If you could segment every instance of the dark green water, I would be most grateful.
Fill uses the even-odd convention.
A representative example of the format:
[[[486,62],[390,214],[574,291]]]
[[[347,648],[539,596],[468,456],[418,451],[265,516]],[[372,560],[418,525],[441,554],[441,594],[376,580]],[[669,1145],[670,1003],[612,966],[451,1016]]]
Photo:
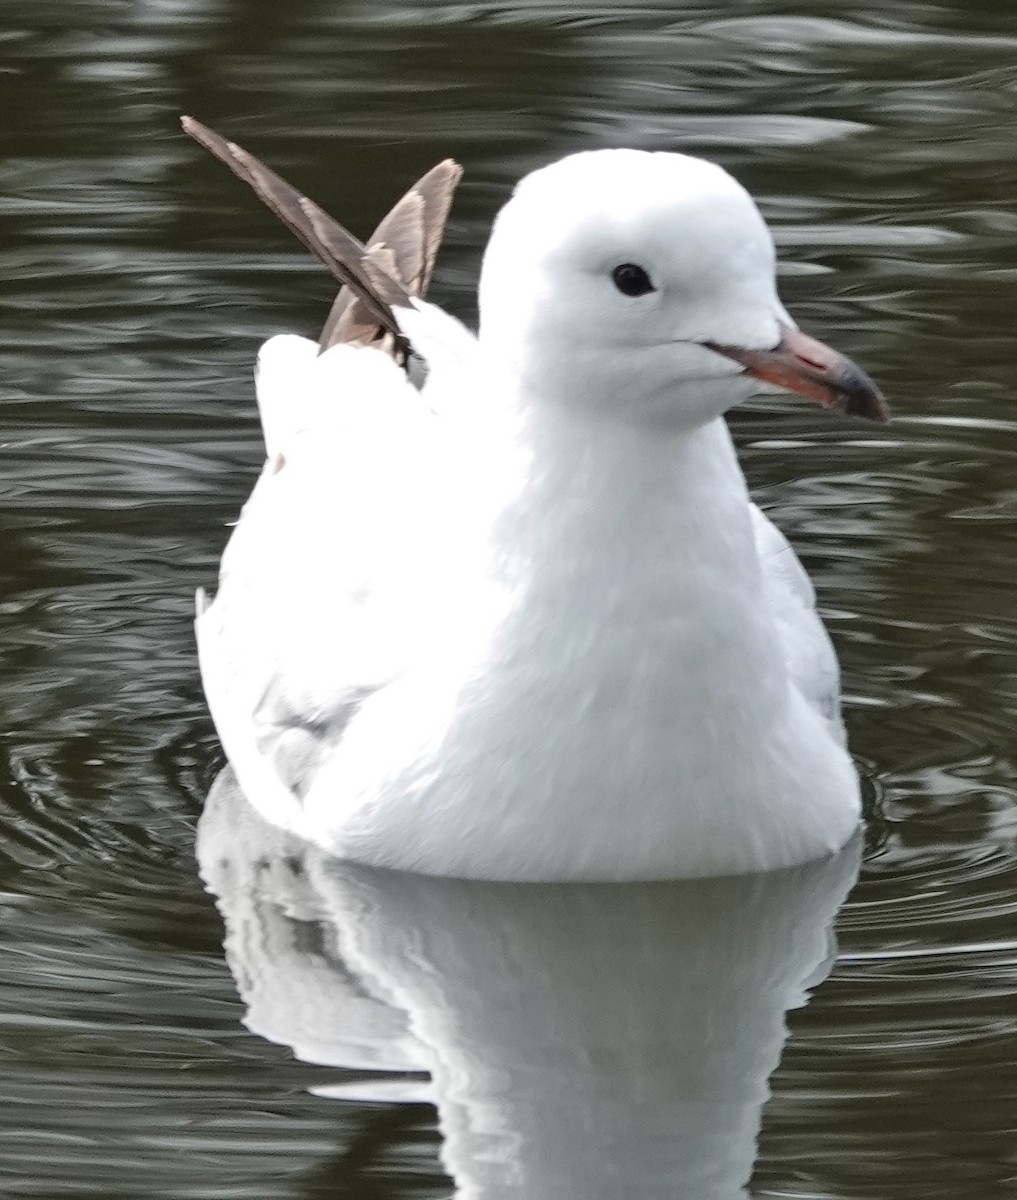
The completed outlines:
[[[747,407],[732,418],[751,486],[794,542],[813,577],[843,663],[851,743],[876,797],[865,867],[838,921],[840,960],[807,1007],[797,1009],[764,1115],[754,1187],[758,1196],[858,1200],[1017,1197],[1017,594],[1017,427],[1012,410],[1017,349],[1017,13],[986,3],[821,4],[744,0],[726,5],[345,3],[340,0],[0,0],[0,328],[3,734],[0,743],[0,1196],[54,1199],[390,1197],[448,1193],[434,1110],[409,1088],[407,1103],[321,1094],[369,1073],[309,1064],[251,1031],[222,951],[222,921],[198,877],[193,844],[202,801],[222,760],[201,698],[190,628],[194,587],[211,584],[227,531],[261,461],[249,369],[259,340],[280,329],[316,333],[332,295],[328,279],[236,182],[177,131],[177,114],[190,111],[259,154],[360,233],[433,161],[452,154],[467,168],[432,295],[466,317],[486,227],[519,174],[568,150],[614,144],[694,150],[724,163],[756,194],[782,248],[784,298],[802,326],[852,355],[882,383],[896,415],[889,427],[853,425],[792,401]]]

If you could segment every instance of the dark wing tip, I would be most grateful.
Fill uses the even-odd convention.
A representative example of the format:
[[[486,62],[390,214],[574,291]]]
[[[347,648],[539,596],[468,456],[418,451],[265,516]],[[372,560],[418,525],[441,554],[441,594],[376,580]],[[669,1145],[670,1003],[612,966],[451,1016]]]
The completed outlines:
[[[405,354],[407,347],[391,309],[391,300],[382,297],[372,275],[363,269],[367,253],[364,246],[334,219],[241,147],[223,138],[194,118],[185,115],[180,118],[183,130],[228,167],[254,190],[258,196],[290,229],[339,282],[349,288],[376,326],[392,337],[400,352]],[[394,281],[390,280],[385,294],[393,297],[399,290]]]

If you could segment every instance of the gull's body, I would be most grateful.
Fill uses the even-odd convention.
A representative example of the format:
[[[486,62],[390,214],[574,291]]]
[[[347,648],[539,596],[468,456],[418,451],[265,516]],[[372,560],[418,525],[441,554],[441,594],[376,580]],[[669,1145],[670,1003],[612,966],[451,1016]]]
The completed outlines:
[[[526,179],[499,218],[483,265],[478,338],[434,307],[410,300],[396,310],[401,330],[431,370],[421,395],[384,350],[277,338],[262,349],[257,387],[269,458],[224,555],[217,597],[197,621],[202,675],[224,748],[249,799],[267,818],[354,860],[432,873],[521,880],[675,878],[776,868],[821,856],[845,844],[858,824],[860,797],[839,720],[837,665],[805,574],[784,538],[750,502],[722,413],[758,387],[746,372],[777,379],[767,359],[795,327],[775,295],[771,238],[748,195],[719,168],[684,156],[617,151],[574,156]],[[870,401],[856,375],[838,391],[810,360],[809,388],[782,361],[780,380],[831,400]],[[625,295],[613,281],[616,267],[641,263],[653,279],[649,293]]]

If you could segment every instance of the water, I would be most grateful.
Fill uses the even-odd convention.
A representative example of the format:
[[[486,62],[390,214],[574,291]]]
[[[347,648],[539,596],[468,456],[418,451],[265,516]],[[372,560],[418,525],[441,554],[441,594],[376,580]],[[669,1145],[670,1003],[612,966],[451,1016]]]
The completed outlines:
[[[693,149],[728,165],[757,195],[782,247],[784,298],[804,327],[853,356],[883,383],[896,417],[885,429],[844,422],[792,400],[745,407],[732,420],[752,488],[795,542],[817,585],[844,666],[850,734],[874,804],[862,874],[837,922],[840,958],[809,1004],[789,1012],[790,1037],[768,1086],[753,1187],[761,1197],[1017,1197],[1013,1143],[1017,1007],[1014,597],[1017,429],[1010,411],[1017,249],[1014,101],[1017,17],[987,4],[777,5],[768,0],[678,9],[668,5],[243,3],[224,0],[0,1],[0,67],[5,77],[0,208],[3,570],[0,647],[5,687],[0,794],[0,1053],[0,1195],[15,1197],[376,1197],[446,1194],[450,1185],[426,1080],[295,1059],[283,1030],[243,1026],[252,983],[237,966],[292,955],[292,981],[309,962],[335,985],[343,904],[319,871],[314,912],[280,910],[271,886],[253,928],[277,929],[276,955],[239,959],[197,874],[194,845],[201,804],[221,761],[200,694],[190,632],[193,588],[207,583],[261,457],[248,372],[258,340],[279,329],[315,332],[330,301],[330,281],[225,172],[177,132],[176,114],[188,110],[253,149],[361,233],[428,164],[451,153],[467,167],[433,295],[465,317],[485,229],[513,178],[565,150],[611,144]],[[634,1049],[660,1015],[631,1023],[628,1056],[596,1076],[630,1134],[635,1093],[669,1081]],[[779,1052],[774,1013],[824,965],[815,939],[793,960],[774,942],[767,1041],[756,1043],[760,1061]],[[615,1193],[651,1195],[630,1137],[612,1161],[630,1164]],[[494,1007],[482,987],[445,1011],[480,1022]],[[597,1045],[613,1045],[610,957],[601,958],[605,1022]],[[552,983],[566,996],[574,962],[565,938]],[[383,974],[394,970],[380,940],[356,951]],[[364,883],[377,921],[400,908]],[[498,1057],[465,1072],[483,1095]],[[418,1006],[438,1003],[413,980],[395,979]],[[491,1045],[476,1023],[455,1047]],[[669,1120],[674,1094],[658,1092],[657,1117]],[[543,1156],[547,1194],[566,1194]]]

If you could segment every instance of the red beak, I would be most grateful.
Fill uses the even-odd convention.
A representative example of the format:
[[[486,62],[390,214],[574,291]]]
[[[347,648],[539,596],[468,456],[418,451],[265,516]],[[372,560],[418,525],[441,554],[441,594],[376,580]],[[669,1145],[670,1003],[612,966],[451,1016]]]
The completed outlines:
[[[796,329],[785,328],[778,346],[768,350],[749,350],[710,342],[704,343],[708,348],[742,364],[746,374],[808,397],[828,408],[873,420],[888,420],[889,410],[879,390],[871,378],[849,359]]]

